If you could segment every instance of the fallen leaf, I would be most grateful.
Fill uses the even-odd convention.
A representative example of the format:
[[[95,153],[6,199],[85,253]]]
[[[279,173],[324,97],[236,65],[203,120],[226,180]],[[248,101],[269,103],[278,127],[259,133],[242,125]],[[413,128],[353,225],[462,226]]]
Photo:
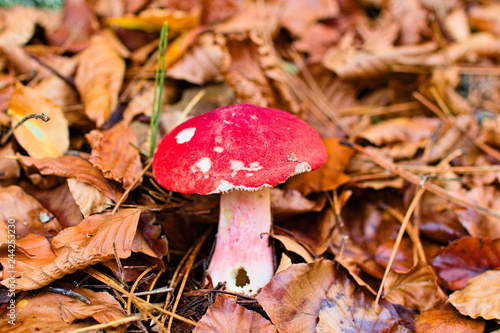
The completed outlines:
[[[417,142],[423,139],[430,138],[432,134],[436,129],[439,124],[439,120],[434,118],[412,117],[414,118],[394,118],[371,126],[357,135],[357,140],[364,139],[377,146],[387,145],[399,143],[404,143]]]
[[[141,182],[137,179],[142,169],[139,152],[136,148],[138,144],[137,139],[133,131],[121,121],[110,129],[102,131],[100,130],[94,130],[85,136],[92,146],[90,161],[95,167],[101,171],[106,178],[122,183],[125,189],[129,189],[136,182],[135,187]]]
[[[138,15],[128,15],[120,17],[115,17],[107,18],[106,20],[108,24],[121,27],[132,30],[140,30],[148,32],[156,32],[161,31],[163,24],[167,22],[168,26],[169,32],[177,33],[194,28],[199,25],[200,15],[200,7],[192,7],[191,12],[186,12],[170,8],[152,8],[141,11]]]
[[[63,182],[63,183],[55,188],[41,190],[37,188],[26,188],[27,193],[34,197],[48,210],[57,218],[63,228],[76,225],[82,220],[82,213],[77,205],[67,184]]]
[[[25,117],[34,114],[43,114],[51,118],[47,123],[39,119],[29,119],[14,131],[15,138],[31,157],[36,158],[57,157],[62,155],[68,150],[69,144],[69,134],[68,123],[60,107],[31,88],[23,86],[21,83],[16,82],[16,88],[12,97],[9,102],[8,111],[12,118],[11,126],[14,126]]]
[[[321,309],[318,314],[319,320],[316,328],[316,332],[321,333],[342,333],[387,332],[393,332],[397,329],[398,332],[411,332],[398,324],[399,320],[386,304],[382,303],[377,306],[374,302],[375,298],[372,294],[360,288],[351,280],[345,272],[338,271],[335,283],[330,288],[327,294],[328,299],[322,303]]]
[[[289,190],[285,190],[278,188],[271,188],[271,196],[272,210],[274,215],[283,216],[287,216],[310,212],[316,212],[320,211],[324,208],[326,200],[325,196],[317,200],[309,200],[300,192],[293,189]]]
[[[4,268],[2,278],[4,285],[9,285],[8,278],[12,277],[12,273],[16,277],[21,276],[22,273],[34,270],[36,267],[48,264],[54,260],[56,256],[52,250],[49,242],[45,237],[32,234],[30,234],[22,238],[17,239],[15,243],[10,242],[6,239],[0,243],[0,262]],[[13,248],[8,244],[15,244],[15,252],[9,251]],[[0,228],[5,225],[6,224],[0,223]],[[12,261],[9,261],[13,258],[15,258],[12,266]]]
[[[440,333],[444,332],[463,333],[484,333],[485,323],[482,319],[476,320],[463,316],[454,308],[449,304],[444,304],[425,311],[416,317],[415,326],[415,333]]]
[[[500,270],[490,270],[470,279],[464,289],[456,291],[450,295],[449,302],[463,315],[475,318],[481,317],[487,320],[500,320],[500,303],[498,300],[498,295],[500,291]]]
[[[383,48],[376,51],[370,50],[359,50],[351,46],[343,48],[333,47],[328,50],[323,59],[323,63],[326,68],[332,70],[342,79],[355,79],[375,77],[385,75],[389,73],[395,65],[413,65],[422,63],[437,47],[434,43],[403,46],[399,46],[390,48]]]
[[[493,239],[489,238],[469,237],[462,237],[441,250],[438,253],[432,260],[432,264],[437,274],[448,289],[457,290],[464,288],[470,279],[486,271],[500,267],[500,238]]]
[[[407,273],[416,265],[415,261],[416,257],[412,242],[409,238],[405,237],[402,239],[395,256],[391,267],[391,271],[402,274]],[[383,267],[387,267],[388,262],[393,250],[395,243],[395,239],[382,242],[377,249],[374,258],[377,263]]]
[[[114,201],[116,201],[119,196],[99,171],[92,166],[89,162],[79,157],[71,155],[65,155],[58,158],[48,158],[36,159],[19,155],[17,156],[22,164],[28,167],[34,167],[43,175],[54,175],[69,178],[75,178],[79,181],[93,186],[103,192],[106,196]]]
[[[70,288],[82,293],[96,303],[96,305],[88,305],[79,300],[63,295],[50,292],[46,292],[28,295],[24,295],[16,299],[16,316],[15,325],[8,324],[8,309],[1,314],[0,321],[0,332],[4,333],[9,332],[21,333],[28,332],[67,332],[95,325],[97,321],[91,320],[94,316],[107,322],[113,318],[124,318],[123,310],[120,311],[118,302],[110,295],[104,292],[98,293],[82,288]],[[69,319],[68,314],[68,310],[77,311],[79,308],[81,316],[88,315],[85,321],[80,321],[73,323],[69,323],[64,319]],[[106,331],[117,333],[123,333],[126,327],[121,326],[115,330],[107,327]],[[86,330],[86,332],[98,333],[96,330]]]
[[[175,62],[166,72],[167,77],[183,80],[200,85],[207,83],[220,81],[222,77],[221,72],[227,65],[228,59],[224,49],[224,41],[221,37],[211,33],[204,33],[198,37],[196,42],[186,53],[183,57]]]
[[[118,102],[118,95],[122,85],[125,69],[125,63],[118,53],[111,41],[103,35],[95,35],[91,38],[90,45],[86,49],[79,54],[79,62],[75,78],[75,83],[85,106],[85,113],[99,127],[103,125],[108,119]]]
[[[63,277],[68,274],[74,273],[78,270],[97,263],[102,260],[101,256],[97,254],[95,248],[85,248],[70,244],[63,249],[59,249],[57,256],[53,261],[44,265],[39,265],[30,270],[25,271],[17,280],[16,278],[15,288],[16,292],[20,291],[35,290],[43,287]],[[0,283],[9,288],[9,280],[5,280]]]
[[[226,333],[231,333],[236,332],[247,333],[267,333],[276,332],[276,330],[270,322],[255,312],[249,310],[224,296],[218,295],[213,303],[208,309],[206,313],[198,323],[202,325],[193,329],[193,333],[207,333],[211,332]]]
[[[332,262],[325,260],[318,260],[309,264],[296,264],[291,266],[287,269],[275,275],[256,297],[279,332],[288,333],[297,332],[314,332],[316,326],[318,314],[322,307],[323,302],[328,301],[327,293],[331,286],[336,280],[336,272]]]
[[[125,318],[125,312],[120,304],[112,295],[107,292],[95,292],[89,289],[83,288],[76,288],[68,284],[56,285],[58,287],[78,293],[86,297],[90,300],[91,304],[87,304],[79,300],[71,298],[62,298],[60,302],[62,319],[68,323],[73,323],[78,320],[92,318],[99,323],[106,323]]]
[[[484,30],[489,31],[493,33],[500,31],[500,19],[499,21],[500,13],[500,4],[492,2],[493,3],[486,3],[481,6],[474,6],[470,8],[468,15],[472,27],[478,30]]]
[[[23,237],[31,233],[48,237],[52,237],[59,231],[63,229],[56,217],[39,203],[36,199],[29,195],[20,187],[15,185],[12,185],[7,187],[3,187],[0,193],[0,221],[8,225],[8,221],[15,221],[15,232],[17,237]]]
[[[94,250],[96,254],[100,256],[101,260],[109,260],[115,258],[115,249],[119,258],[127,258],[131,256],[132,252],[140,252],[156,259],[158,258],[157,254],[151,249],[140,232],[137,230],[139,218],[141,214],[141,210],[135,209],[123,209],[114,214],[105,213],[93,215],[85,219],[76,226],[67,228],[61,231],[57,236],[52,239],[51,244],[54,250],[57,254],[70,244],[75,245]],[[163,267],[163,262],[158,259],[157,262],[160,267]]]
[[[91,185],[81,182],[74,178],[67,178],[67,185],[74,201],[79,208],[82,215],[86,218],[93,214],[102,212],[109,208],[113,205],[113,201],[107,197],[97,188]]]
[[[327,162],[318,169],[311,172],[303,173],[293,177],[288,180],[285,185],[287,189],[291,189],[298,190],[306,196],[312,192],[332,191],[348,181],[350,177],[345,174],[344,171],[346,166],[354,152],[352,149],[345,145],[340,144],[340,139],[332,137],[324,139],[324,142],[327,149],[328,157]]]
[[[296,264],[275,275],[268,285],[263,288],[257,299],[271,319],[278,331],[287,333],[298,332],[369,332],[373,331],[384,332],[398,327],[399,318],[392,309],[386,307],[385,303],[379,307],[374,307],[374,296],[366,290],[361,289],[349,278],[347,273],[340,269],[336,268],[332,262],[321,259],[309,264]]]
[[[393,304],[399,304],[414,310],[425,311],[446,300],[446,296],[443,291],[438,287],[436,275],[429,265],[420,262],[417,266],[407,273],[402,274],[396,273],[391,271],[388,276],[385,287],[386,292],[384,298]]]

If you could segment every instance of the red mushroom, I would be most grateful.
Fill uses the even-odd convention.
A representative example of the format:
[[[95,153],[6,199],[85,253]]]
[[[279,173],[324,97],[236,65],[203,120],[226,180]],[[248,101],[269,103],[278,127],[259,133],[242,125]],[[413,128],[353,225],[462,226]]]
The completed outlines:
[[[325,163],[327,154],[322,140],[315,130],[300,118],[283,111],[246,104],[238,104],[219,108],[207,113],[191,118],[174,129],[160,142],[153,161],[153,174],[158,183],[166,189],[185,194],[196,193],[204,195],[220,193],[220,216],[215,249],[207,272],[214,283],[225,282],[228,290],[250,295],[255,294],[270,280],[274,273],[274,256],[269,240],[271,228],[270,188],[285,181],[291,176],[315,169]]]

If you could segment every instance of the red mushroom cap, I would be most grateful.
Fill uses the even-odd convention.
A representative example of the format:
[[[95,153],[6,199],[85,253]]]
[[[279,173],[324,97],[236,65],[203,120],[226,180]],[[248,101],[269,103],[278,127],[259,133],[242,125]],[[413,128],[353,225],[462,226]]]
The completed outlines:
[[[180,193],[212,194],[234,190],[257,190],[265,186],[272,187],[287,180],[291,176],[318,168],[326,162],[327,153],[322,140],[316,131],[301,119],[284,111],[247,104],[238,104],[219,108],[212,111],[192,118],[181,124],[164,137],[159,145],[153,161],[153,174],[158,183],[165,188]]]

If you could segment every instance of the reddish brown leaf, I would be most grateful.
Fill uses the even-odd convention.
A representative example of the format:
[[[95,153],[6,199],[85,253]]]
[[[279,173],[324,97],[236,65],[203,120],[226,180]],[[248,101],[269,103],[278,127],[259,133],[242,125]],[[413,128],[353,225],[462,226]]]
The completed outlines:
[[[484,331],[485,323],[482,319],[476,320],[460,315],[460,313],[449,304],[444,304],[421,313],[417,318],[415,324],[415,333],[440,333],[444,332],[463,333],[481,333]]]
[[[112,179],[123,184],[124,188],[128,189],[137,180],[138,176],[142,169],[139,153],[137,149],[137,139],[133,131],[122,122],[120,122],[108,130],[102,131],[98,130],[94,130],[86,136],[92,147],[92,152],[90,161],[97,169],[101,170],[104,176],[109,179]]]
[[[235,301],[219,295],[199,322],[200,327],[196,327],[193,331],[195,333],[207,333],[211,332],[226,333],[238,332],[245,333],[267,333],[276,332],[276,330],[270,322],[255,312],[248,310],[242,306],[238,305]]]
[[[490,270],[470,279],[464,289],[457,291],[450,295],[449,302],[462,314],[474,318],[482,317],[487,320],[500,320],[500,303],[498,300],[498,296],[500,292],[500,270]]]
[[[36,199],[29,195],[19,186],[12,185],[1,189],[0,194],[0,221],[6,224],[10,221],[14,221],[16,236],[23,237],[31,233],[51,237],[55,235],[59,231],[63,229],[55,216],[41,205]]]
[[[90,163],[79,157],[71,155],[65,155],[58,158],[52,158],[36,159],[23,156],[18,156],[22,164],[28,167],[35,167],[43,175],[55,175],[68,178],[75,178],[81,182],[86,183],[95,187],[101,191],[109,198],[115,201],[117,200],[117,194],[98,170],[93,167]]]
[[[444,283],[446,287],[452,290],[458,290],[464,288],[470,279],[486,271],[500,267],[500,239],[483,238],[475,237],[464,237],[443,248],[432,260],[432,264],[439,277]]]

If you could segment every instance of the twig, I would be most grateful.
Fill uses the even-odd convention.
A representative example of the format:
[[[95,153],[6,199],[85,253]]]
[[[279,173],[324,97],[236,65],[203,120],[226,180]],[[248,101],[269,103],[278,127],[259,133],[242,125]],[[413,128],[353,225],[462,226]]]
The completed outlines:
[[[0,143],[0,146],[4,146],[13,134],[15,130],[25,122],[30,119],[39,119],[47,123],[50,119],[50,117],[42,113],[43,114],[30,114],[24,117],[8,131],[2,139]]]

